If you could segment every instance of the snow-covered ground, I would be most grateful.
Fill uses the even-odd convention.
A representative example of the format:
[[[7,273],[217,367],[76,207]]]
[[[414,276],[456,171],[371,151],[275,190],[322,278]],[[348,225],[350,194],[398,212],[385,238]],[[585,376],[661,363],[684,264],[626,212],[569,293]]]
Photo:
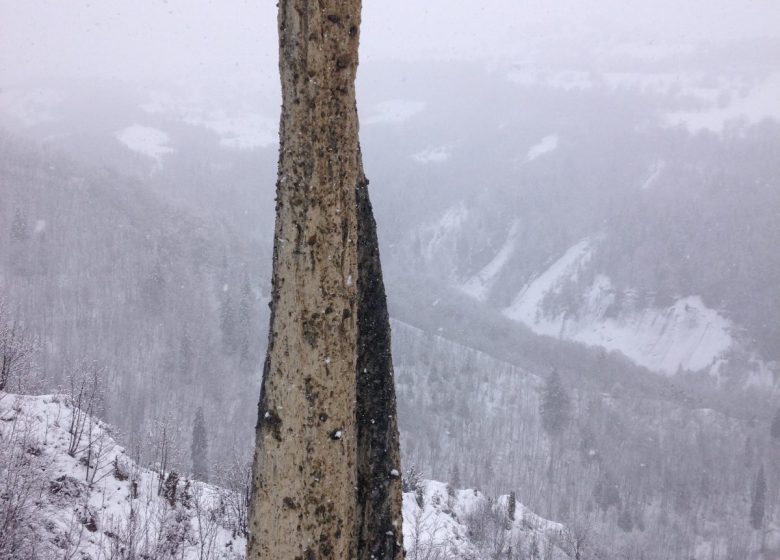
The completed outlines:
[[[506,240],[502,247],[491,261],[476,274],[463,284],[461,288],[464,292],[478,300],[483,301],[487,298],[489,292],[495,281],[497,276],[503,269],[516,248],[517,237],[519,228],[519,222],[513,222]]]
[[[775,72],[745,91],[729,91],[723,96],[724,102],[716,101],[705,105],[698,110],[678,111],[667,115],[667,121],[670,125],[683,126],[692,132],[707,130],[715,132],[722,132],[728,124],[741,121],[754,124],[765,119],[773,119],[780,122],[780,73]]]
[[[247,150],[272,146],[278,142],[278,118],[260,114],[255,106],[235,101],[229,110],[222,107],[215,107],[202,92],[188,92],[187,96],[177,97],[170,93],[162,91],[151,92],[149,101],[140,107],[149,114],[173,114],[189,125],[201,126],[217,134],[220,139],[220,145],[227,148]]]
[[[515,503],[513,513],[508,494],[492,500],[476,490],[457,490],[442,482],[425,480],[420,482],[418,490],[405,493],[403,498],[404,542],[408,560],[420,560],[434,558],[445,558],[453,560],[486,560],[494,558],[548,558],[552,560],[570,559],[572,536],[566,527],[538,516],[519,503]]]
[[[16,499],[15,516],[19,523],[12,536],[19,542],[17,553],[9,558],[72,558],[97,560],[110,558],[199,559],[235,560],[244,556],[245,539],[229,526],[225,508],[226,491],[204,483],[166,477],[168,490],[158,495],[159,473],[138,467],[114,440],[109,426],[89,416],[75,415],[68,398],[62,395],[27,396],[0,393],[0,496],[12,494]],[[71,436],[83,428],[80,442]],[[14,504],[0,501],[0,510]],[[38,556],[28,556],[33,548]]]
[[[649,167],[649,175],[644,181],[641,186],[641,190],[647,190],[653,187],[656,182],[663,172],[666,166],[666,164],[663,160],[659,160]]]
[[[704,130],[722,132],[730,123],[739,122],[754,124],[764,119],[780,120],[780,73],[776,72],[761,76],[748,77],[744,75],[716,76],[699,73],[582,71],[578,69],[552,69],[531,64],[517,65],[507,73],[507,80],[521,86],[542,86],[565,90],[586,90],[603,89],[607,91],[634,91],[650,95],[663,95],[696,104],[693,108],[674,111],[661,115],[662,119],[667,125],[684,127],[693,132]]]
[[[157,470],[139,467],[113,438],[111,426],[78,411],[64,395],[25,396],[0,392],[0,515],[13,506],[18,524],[0,539],[0,557],[18,560],[29,557],[33,549],[38,558],[77,558],[81,560],[132,558],[199,560],[236,560],[244,558],[245,543],[236,509],[238,494],[219,487],[166,473],[162,480]],[[417,479],[403,498],[404,543],[409,560],[448,558],[452,560],[487,560],[512,549],[518,558],[536,551],[539,558],[568,559],[572,536],[564,526],[545,520],[518,503],[512,509],[508,495],[492,500],[476,490],[458,490],[440,482]],[[4,539],[13,536],[18,547],[16,555],[5,556]],[[81,428],[81,438],[74,443],[74,435]]]
[[[214,132],[220,137],[220,145],[224,147],[247,150],[275,145],[278,141],[278,121],[252,112],[241,115],[232,115],[222,111],[218,111],[200,115],[191,114],[185,118],[185,122],[194,125],[201,125]]]
[[[527,153],[525,158],[525,162],[529,162],[534,160],[557,149],[559,141],[559,137],[554,134],[550,134],[541,139],[541,140],[530,148]]]
[[[559,292],[566,282],[575,280],[590,260],[593,240],[585,239],[570,247],[565,254],[525,286],[504,313],[510,318],[525,324],[537,333],[618,351],[636,363],[649,369],[671,375],[680,370],[701,371],[715,366],[719,358],[728,352],[733,343],[731,322],[716,311],[707,307],[699,296],[693,295],[680,298],[667,308],[620,309],[615,317],[607,312],[615,302],[616,292],[609,278],[602,274],[597,276],[584,295],[580,306],[576,309],[556,314],[545,312],[543,305],[546,296]]]
[[[162,157],[175,151],[169,144],[171,140],[167,133],[158,129],[138,124],[135,124],[120,130],[116,131],[115,135],[118,140],[129,149],[154,160],[155,164],[157,168],[162,167]]]
[[[447,209],[439,219],[425,226],[422,231],[425,244],[424,251],[425,257],[430,260],[446,246],[454,241],[456,235],[466,222],[469,215],[468,209],[462,200]]]

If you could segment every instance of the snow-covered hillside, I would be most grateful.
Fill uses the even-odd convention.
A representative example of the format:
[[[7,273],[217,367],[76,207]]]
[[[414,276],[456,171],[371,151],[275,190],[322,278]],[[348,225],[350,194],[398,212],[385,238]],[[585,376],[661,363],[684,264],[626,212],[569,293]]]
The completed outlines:
[[[150,127],[134,124],[115,133],[116,138],[129,149],[154,160],[157,169],[161,167],[163,156],[171,153],[175,150],[169,146],[170,138],[166,133],[160,130]]]
[[[0,393],[0,518],[13,517],[0,532],[0,557],[13,560],[63,558],[94,559],[123,558],[238,559],[244,556],[245,539],[240,535],[239,519],[231,511],[236,495],[212,485],[186,479],[169,470],[162,478],[158,472],[139,467],[113,438],[110,426],[74,409],[64,395],[26,396]]]
[[[121,558],[237,560],[244,557],[246,518],[240,495],[222,487],[191,480],[168,469],[147,469],[136,464],[113,438],[111,427],[71,406],[69,397],[62,395],[29,396],[0,393],[0,524],[0,558],[11,560],[39,558],[117,559]],[[444,483],[414,478],[404,496],[404,543],[410,560],[434,558],[481,560],[512,550],[523,557],[565,559],[574,541],[565,526],[545,520],[518,503],[511,505],[509,495],[492,500],[476,490],[456,490]]]
[[[447,484],[435,481],[420,481],[417,491],[405,492],[403,504],[405,549],[410,560],[420,560],[432,558],[446,558],[454,560],[505,558],[531,558],[568,559],[576,541],[573,535],[562,525],[543,519],[506,495],[492,500],[476,490],[456,490]]]
[[[524,323],[537,333],[618,351],[639,365],[667,374],[673,374],[680,370],[699,371],[714,367],[719,359],[730,350],[733,344],[730,321],[705,305],[700,297],[695,295],[679,298],[671,305],[665,308],[648,307],[640,308],[628,298],[614,311],[618,294],[609,277],[603,274],[598,274],[575,308],[550,312],[545,307],[545,300],[562,292],[568,283],[575,282],[588,264],[592,253],[593,241],[586,239],[570,247],[565,254],[525,286],[504,313],[510,318]]]

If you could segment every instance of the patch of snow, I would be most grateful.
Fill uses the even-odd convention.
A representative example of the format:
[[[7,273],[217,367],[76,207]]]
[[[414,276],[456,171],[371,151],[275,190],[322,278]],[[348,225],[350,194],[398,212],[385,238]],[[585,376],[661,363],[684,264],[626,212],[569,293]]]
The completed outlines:
[[[559,136],[552,134],[544,137],[536,144],[529,149],[526,155],[525,162],[530,162],[540,157],[557,149],[559,141]]]
[[[450,146],[440,146],[438,147],[430,147],[416,153],[411,156],[414,160],[421,164],[434,163],[440,163],[449,160],[452,155]]]
[[[454,234],[458,232],[465,222],[469,214],[465,204],[461,201],[447,209],[443,215],[433,223],[428,225],[424,228],[424,232],[428,238],[424,251],[425,256],[428,260],[432,259],[437,251],[447,240],[452,238]]]
[[[169,146],[170,138],[166,133],[158,129],[136,124],[115,132],[115,137],[129,149],[154,160],[158,169],[162,164],[162,157],[175,151]]]
[[[376,104],[369,109],[366,117],[361,119],[361,123],[366,125],[383,124],[401,123],[406,121],[423,110],[425,106],[424,102],[412,100],[395,99],[389,100]]]
[[[752,124],[765,119],[772,119],[780,121],[780,73],[773,73],[760,83],[755,85],[744,95],[733,95],[736,99],[724,106],[713,103],[699,110],[674,112],[668,115],[666,119],[667,123],[672,126],[682,126],[693,132],[707,130],[719,133],[723,131],[729,123],[742,121]]]
[[[199,116],[191,115],[184,119],[188,124],[201,125],[216,133],[220,136],[220,144],[224,147],[247,150],[275,145],[278,141],[278,120],[265,117],[257,114],[229,115],[221,111]]]
[[[679,370],[700,371],[712,366],[732,347],[731,323],[715,311],[705,306],[700,297],[690,296],[678,300],[667,309],[649,308],[616,318],[606,318],[594,316],[572,321],[562,329],[565,337],[590,345],[619,351],[638,364],[662,373],[673,374]]]
[[[148,113],[174,113],[185,123],[194,126],[202,126],[217,134],[220,139],[220,145],[227,148],[247,150],[271,146],[278,143],[278,119],[265,116],[258,113],[251,107],[239,106],[231,111],[221,108],[209,107],[209,102],[193,92],[187,99],[179,99],[167,92],[151,92],[149,101],[140,107]]]
[[[753,124],[767,118],[780,120],[780,73],[775,72],[759,80],[736,75],[715,77],[701,72],[680,73],[676,72],[584,72],[579,70],[563,68],[551,69],[534,64],[523,64],[515,67],[506,74],[510,82],[526,87],[540,86],[563,90],[578,90],[601,89],[608,91],[635,91],[643,94],[667,96],[684,102],[689,107],[692,101],[697,104],[698,108],[670,112],[662,117],[668,125],[686,127],[692,132],[703,130],[722,132],[730,122],[741,121]],[[626,45],[627,52],[640,58],[639,51],[653,52],[660,46],[640,45]],[[672,49],[686,49],[685,45],[678,45]]]
[[[648,177],[641,186],[641,190],[647,190],[652,187],[663,171],[666,165],[664,161],[659,160],[652,165],[650,169],[650,173]]]
[[[715,366],[720,358],[732,347],[732,323],[716,311],[707,307],[699,296],[693,295],[679,299],[668,308],[620,309],[616,316],[606,314],[615,302],[615,290],[608,276],[598,275],[584,297],[579,308],[564,311],[553,317],[544,312],[542,304],[546,294],[557,293],[566,282],[577,277],[591,255],[590,241],[584,240],[574,245],[557,261],[539,276],[527,284],[504,314],[510,318],[525,324],[537,333],[618,351],[637,364],[665,374],[673,374],[680,370],[701,371]]]
[[[511,319],[521,322],[532,328],[535,332],[551,336],[558,336],[560,332],[560,323],[557,319],[549,320],[541,313],[541,304],[546,294],[550,292],[557,292],[563,282],[570,278],[576,278],[580,270],[590,259],[592,252],[590,239],[584,239],[568,249],[565,254],[541,274],[526,285],[508,308],[504,310],[504,314]]]
[[[490,290],[494,283],[496,278],[501,271],[514,251],[516,246],[519,222],[515,221],[511,227],[509,233],[505,242],[492,260],[475,275],[461,286],[461,290],[472,297],[480,301],[485,301]]]

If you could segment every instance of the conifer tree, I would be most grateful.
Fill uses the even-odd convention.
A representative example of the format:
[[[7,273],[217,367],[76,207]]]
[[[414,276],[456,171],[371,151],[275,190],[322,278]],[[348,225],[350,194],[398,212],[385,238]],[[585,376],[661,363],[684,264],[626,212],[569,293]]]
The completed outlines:
[[[775,441],[780,442],[780,408],[778,408],[772,422],[770,429],[770,435]]]
[[[569,397],[564,387],[559,374],[556,369],[553,369],[545,384],[540,405],[540,413],[542,421],[542,426],[546,433],[552,437],[558,437],[570,422],[571,406]]]
[[[765,511],[766,495],[767,488],[763,465],[759,469],[753,489],[753,493],[750,514],[750,523],[754,530],[761,530],[763,527]]]
[[[11,237],[13,241],[21,243],[25,242],[29,237],[28,223],[27,222],[26,216],[22,209],[16,207],[11,227]]]
[[[199,407],[196,412],[193,425],[191,449],[191,457],[193,474],[196,479],[203,481],[208,481],[209,476],[208,469],[208,447],[207,430],[202,407]]]

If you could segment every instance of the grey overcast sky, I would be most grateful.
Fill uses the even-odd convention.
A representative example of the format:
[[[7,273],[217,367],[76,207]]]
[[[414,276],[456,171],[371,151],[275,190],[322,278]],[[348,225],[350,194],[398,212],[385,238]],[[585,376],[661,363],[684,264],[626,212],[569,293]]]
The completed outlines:
[[[85,76],[117,76],[139,82],[152,77],[180,81],[212,79],[224,75],[238,76],[254,84],[276,79],[276,2],[271,0],[0,0],[0,85],[9,85],[33,78],[70,75]],[[362,60],[434,58],[527,60],[537,56],[555,55],[556,49],[579,42],[596,48],[631,44],[640,51],[645,47],[650,55],[707,41],[724,41],[763,37],[780,38],[780,3],[776,0],[368,0],[364,2]]]

